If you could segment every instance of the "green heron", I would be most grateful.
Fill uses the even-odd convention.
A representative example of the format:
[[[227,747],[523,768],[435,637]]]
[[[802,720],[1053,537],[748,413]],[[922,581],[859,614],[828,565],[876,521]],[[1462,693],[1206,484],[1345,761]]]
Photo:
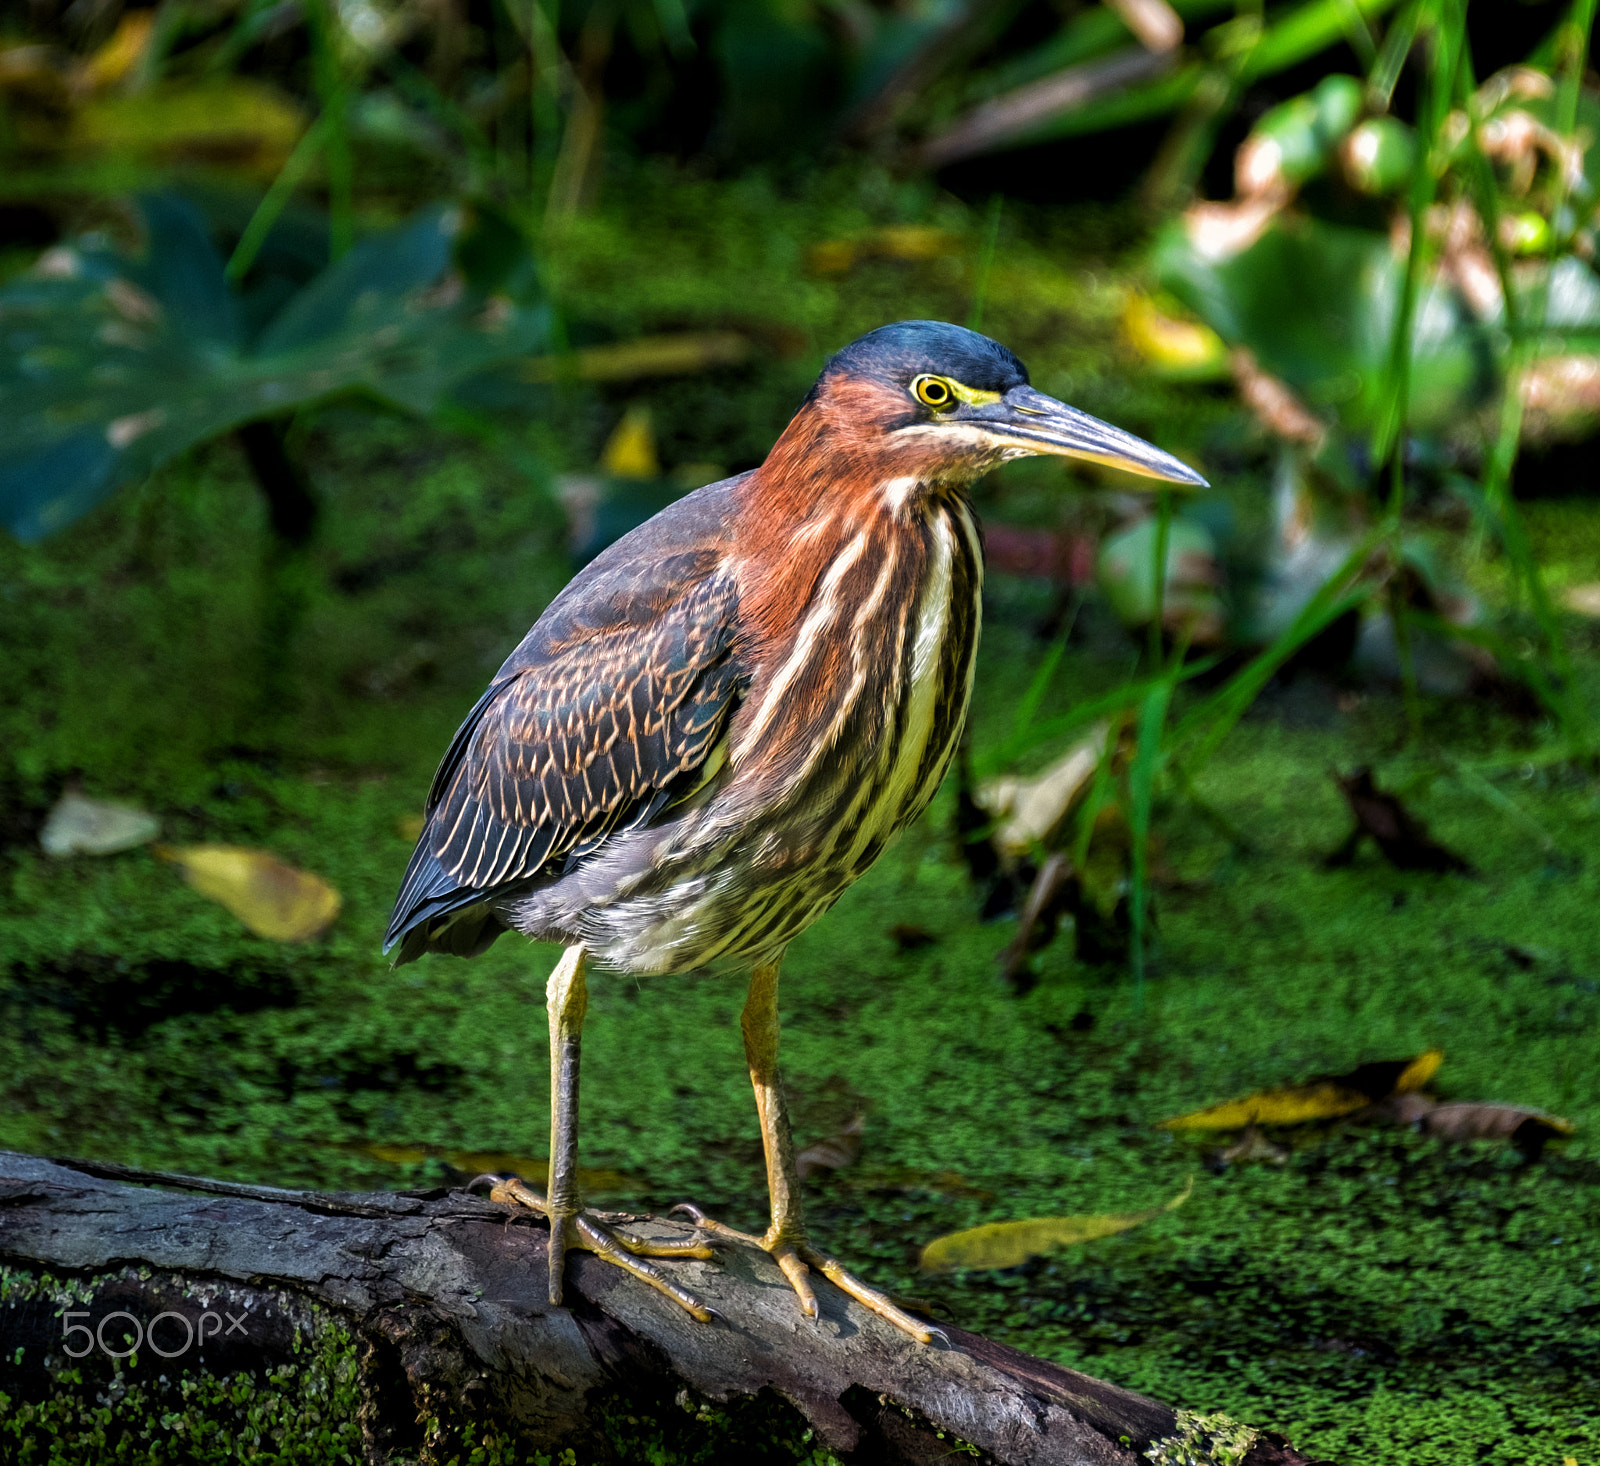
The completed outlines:
[[[1027,454],[1064,454],[1191,486],[1205,481],[1173,456],[1033,389],[1023,364],[1000,343],[947,323],[909,320],[875,330],[835,354],[760,468],[693,491],[603,551],[554,599],[469,713],[440,764],[385,942],[403,964],[431,951],[473,957],[509,928],[566,947],[547,985],[552,1097],[548,1196],[498,1177],[492,1196],[533,1208],[549,1219],[549,1299],[561,1302],[564,1252],[588,1249],[650,1283],[704,1321],[712,1312],[647,1258],[714,1257],[706,1238],[755,1244],[775,1257],[809,1317],[817,1314],[811,1268],[924,1343],[934,1332],[812,1246],[805,1227],[789,1123],[778,1079],[778,971],[786,946],[835,902],[931,800],[954,756],[968,705],[980,622],[983,552],[966,486],[1000,462]],[[753,971],[741,1027],[762,1131],[772,1224],[756,1239],[687,1208],[699,1231],[681,1242],[643,1243],[585,1210],[576,1184],[579,1057],[588,961],[629,974],[658,974],[737,964]]]

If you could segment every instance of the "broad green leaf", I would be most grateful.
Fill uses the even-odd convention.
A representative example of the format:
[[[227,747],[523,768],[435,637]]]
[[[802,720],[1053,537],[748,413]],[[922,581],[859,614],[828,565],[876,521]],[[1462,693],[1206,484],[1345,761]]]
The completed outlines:
[[[1168,527],[1161,606],[1163,623],[1176,634],[1187,634],[1192,643],[1211,646],[1222,638],[1223,608],[1216,588],[1220,578],[1216,543],[1208,528],[1190,519],[1175,516]],[[1146,627],[1156,614],[1155,558],[1158,527],[1155,518],[1146,517],[1102,542],[1096,565],[1097,583],[1116,616],[1129,628]]]
[[[1182,222],[1169,227],[1157,246],[1156,267],[1164,285],[1229,343],[1249,348],[1263,370],[1283,380],[1320,416],[1332,411],[1349,432],[1366,433],[1379,414],[1404,267],[1385,234],[1282,214],[1255,243],[1228,258],[1212,258],[1195,246]],[[1446,284],[1435,282],[1422,288],[1415,310],[1409,420],[1414,429],[1445,429],[1490,395],[1496,381],[1489,333]]]
[[[987,1224],[938,1237],[924,1247],[919,1264],[924,1271],[940,1272],[963,1268],[1008,1268],[1018,1266],[1031,1258],[1130,1229],[1182,1205],[1192,1193],[1192,1176],[1181,1193],[1161,1206],[1134,1213],[1072,1215]]]
[[[0,289],[0,523],[25,540],[37,539],[70,523],[118,484],[139,477],[195,444],[252,420],[342,393],[363,392],[419,414],[436,410],[455,386],[495,363],[549,348],[549,314],[544,305],[481,293],[452,264],[464,225],[459,209],[431,208],[408,225],[363,242],[292,298],[252,345],[241,344],[235,304],[198,213],[177,199],[158,197],[143,201],[150,242],[144,258],[130,258],[87,243],[51,251],[31,273]]]

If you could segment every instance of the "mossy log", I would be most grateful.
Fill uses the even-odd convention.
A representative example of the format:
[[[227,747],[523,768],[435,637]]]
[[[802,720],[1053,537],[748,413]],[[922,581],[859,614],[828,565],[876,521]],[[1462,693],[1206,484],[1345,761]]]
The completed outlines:
[[[1022,1466],[1193,1460],[1277,1466],[1306,1461],[1280,1438],[1197,1417],[951,1327],[948,1346],[921,1347],[823,1284],[820,1321],[804,1321],[778,1268],[763,1254],[731,1247],[714,1263],[672,1264],[723,1319],[699,1325],[661,1295],[588,1254],[569,1257],[568,1307],[547,1305],[543,1223],[466,1192],[339,1194],[291,1191],[0,1152],[0,1402],[0,1457],[7,1455],[4,1418],[34,1421],[64,1443],[76,1429],[96,1434],[95,1459],[205,1459],[207,1402],[233,1422],[229,1451],[249,1428],[273,1438],[279,1459],[457,1460],[627,1458],[624,1423],[670,1445],[665,1416],[710,1430],[692,1459],[815,1459],[818,1444],[847,1461],[929,1463],[963,1457]],[[645,1233],[685,1233],[669,1219],[635,1221]],[[119,1402],[136,1403],[145,1423],[115,1418]],[[160,1450],[157,1438],[188,1431],[180,1450]],[[715,1449],[718,1428],[743,1444]]]

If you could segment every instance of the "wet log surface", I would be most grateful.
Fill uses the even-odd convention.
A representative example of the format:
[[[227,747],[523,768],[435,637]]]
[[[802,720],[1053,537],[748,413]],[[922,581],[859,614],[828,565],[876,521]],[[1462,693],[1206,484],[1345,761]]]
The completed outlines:
[[[665,1263],[723,1317],[702,1326],[660,1294],[586,1253],[569,1257],[565,1308],[546,1303],[545,1228],[540,1220],[464,1192],[337,1194],[290,1191],[0,1152],[0,1261],[12,1274],[75,1281],[82,1325],[91,1332],[117,1310],[144,1324],[168,1312],[138,1363],[162,1371],[255,1372],[293,1358],[311,1313],[335,1317],[358,1343],[358,1415],[369,1460],[425,1458],[428,1421],[484,1418],[531,1446],[598,1447],[596,1401],[767,1398],[788,1402],[844,1460],[917,1463],[944,1462],[962,1441],[1005,1466],[1136,1463],[1162,1441],[1173,1460],[1184,1425],[1174,1408],[948,1326],[949,1346],[922,1347],[819,1281],[820,1320],[801,1318],[789,1287],[767,1255],[733,1246],[712,1262]],[[0,1391],[26,1401],[65,1367],[63,1304],[16,1295],[0,1304]],[[1258,1434],[1242,1466],[1293,1466],[1308,1460],[1275,1435]],[[643,1235],[686,1235],[688,1226],[653,1216],[628,1223]]]

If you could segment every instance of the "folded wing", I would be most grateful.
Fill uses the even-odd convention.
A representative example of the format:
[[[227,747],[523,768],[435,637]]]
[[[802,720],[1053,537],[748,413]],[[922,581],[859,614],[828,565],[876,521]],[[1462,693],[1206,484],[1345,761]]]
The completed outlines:
[[[721,735],[738,694],[740,675],[735,654],[736,591],[715,545],[652,556],[636,552],[598,560],[553,602],[460,727],[434,779],[421,835],[405,876],[386,938],[385,951],[400,943],[399,964],[432,950],[472,956],[506,929],[489,905],[498,897],[559,873],[616,830],[646,822],[690,789]]]

